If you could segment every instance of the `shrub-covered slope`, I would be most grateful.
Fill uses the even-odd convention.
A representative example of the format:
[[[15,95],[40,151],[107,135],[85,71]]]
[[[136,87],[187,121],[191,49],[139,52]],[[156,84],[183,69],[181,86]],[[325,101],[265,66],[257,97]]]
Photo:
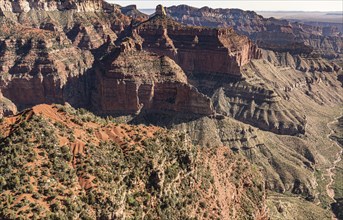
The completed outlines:
[[[228,147],[202,148],[193,146],[185,134],[152,126],[118,124],[109,118],[105,119],[99,118],[82,109],[76,110],[67,106],[38,105],[15,116],[2,119],[0,126],[1,135],[0,148],[0,217],[10,219],[20,218],[77,219],[187,219],[211,219],[215,218],[226,219],[267,219],[263,181],[258,171],[242,156],[233,154]]]

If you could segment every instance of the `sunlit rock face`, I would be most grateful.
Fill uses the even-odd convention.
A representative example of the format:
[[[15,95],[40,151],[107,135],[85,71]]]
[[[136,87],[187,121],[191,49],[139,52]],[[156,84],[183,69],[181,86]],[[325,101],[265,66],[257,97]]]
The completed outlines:
[[[231,27],[240,34],[246,35],[256,43],[261,48],[269,50],[273,50],[279,52],[288,52],[292,54],[308,54],[313,52],[322,56],[330,58],[337,56],[337,53],[342,53],[343,43],[343,39],[342,34],[337,33],[337,31],[326,28],[312,26],[296,22],[290,22],[286,20],[282,20],[273,18],[265,18],[253,11],[244,11],[240,9],[214,9],[207,7],[197,8],[185,5],[167,7],[167,14],[177,21],[186,24],[196,26],[219,27]]]
[[[214,112],[210,98],[201,93],[194,87],[188,84],[187,77],[180,67],[169,57],[156,55],[141,50],[141,46],[131,39],[122,43],[115,57],[109,56],[103,60],[103,64],[97,68],[97,74],[96,91],[93,95],[93,105],[100,114],[117,114],[121,113],[130,114],[137,114],[143,111],[153,112],[164,111],[205,115],[212,115]]]
[[[157,11],[154,16],[147,21],[143,22],[134,29],[134,34],[139,35],[143,42],[143,48],[150,51],[163,55],[167,55],[180,65],[185,72],[199,75],[204,74],[223,75],[237,77],[241,77],[240,70],[241,66],[245,65],[252,59],[257,59],[261,57],[261,51],[246,37],[238,35],[230,28],[226,29],[224,28],[216,29],[200,27],[193,27],[185,26],[161,14],[162,13],[157,6]]]

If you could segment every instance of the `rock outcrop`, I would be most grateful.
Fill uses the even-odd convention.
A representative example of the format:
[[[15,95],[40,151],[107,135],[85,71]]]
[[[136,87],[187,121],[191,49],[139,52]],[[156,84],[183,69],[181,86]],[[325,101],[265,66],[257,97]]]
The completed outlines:
[[[86,74],[92,65],[94,59],[92,55],[89,51],[83,51],[73,46],[66,36],[57,32],[50,31],[32,28],[24,28],[20,25],[15,24],[9,26],[0,22],[0,26],[4,31],[0,33],[0,87],[4,95],[17,105],[20,109],[40,103],[60,103],[69,102],[75,106],[85,106],[89,102],[86,89],[87,87]]]
[[[120,7],[120,11],[125,15],[139,21],[144,21],[148,19],[149,17],[149,16],[145,14],[138,10],[136,5],[127,5],[129,6]]]
[[[133,35],[139,35],[143,42],[143,48],[161,55],[166,55],[173,59],[187,73],[195,75],[219,75],[237,77],[241,77],[240,70],[241,66],[245,65],[252,59],[257,59],[261,57],[260,50],[246,37],[238,35],[230,28],[222,28],[218,29],[199,27],[192,27],[183,25],[160,13],[156,13],[153,17],[134,28]]]
[[[131,48],[132,40],[122,43],[117,47],[113,44],[121,30],[115,25],[117,20],[125,24],[128,18],[120,12],[119,7],[112,5],[113,10],[108,10],[108,4],[101,1],[70,1],[71,5],[66,3],[47,5],[43,1],[39,2],[30,1],[14,2],[10,4],[6,1],[1,7],[5,13],[0,19],[4,31],[0,35],[0,70],[2,74],[0,86],[5,96],[14,102],[20,109],[41,103],[62,103],[67,102],[76,107],[84,107],[96,109],[99,114],[130,113],[138,113],[142,110],[147,111],[169,111],[207,115],[213,114],[212,104],[209,98],[198,92],[196,88],[187,83],[187,78],[180,67],[167,57],[161,57],[141,51],[141,46],[137,44],[140,48]],[[99,68],[99,63],[103,62],[110,65],[108,70]],[[27,7],[22,10],[17,8],[20,6]],[[106,60],[100,57],[106,56]],[[64,20],[65,15],[68,19]]]
[[[229,116],[262,129],[265,130],[280,134],[294,135],[299,134],[304,134],[306,121],[304,115],[299,112],[295,111],[283,101],[281,97],[275,93],[275,91],[258,86],[256,86],[246,83],[236,83],[224,85],[216,90],[212,98],[217,112],[221,114]]]
[[[295,111],[290,110],[278,94],[272,90],[258,85],[253,85],[245,80],[244,67],[254,59],[260,58],[262,54],[260,50],[246,37],[236,34],[234,30],[229,28],[216,28],[192,27],[183,25],[163,15],[160,9],[163,6],[158,6],[155,15],[145,22],[142,23],[133,28],[133,36],[138,40],[142,41],[143,49],[149,50],[158,54],[165,55],[175,60],[188,75],[190,82],[204,94],[211,98],[217,114],[225,115],[266,130],[281,134],[293,135],[305,132],[305,121],[302,114]]]
[[[109,56],[105,58],[96,70],[97,75],[96,90],[92,97],[93,102],[92,106],[97,109],[96,111],[101,114],[110,114],[123,113],[127,114],[138,113],[141,111],[172,111],[182,113],[186,113],[206,115],[210,115],[214,113],[210,98],[197,91],[197,89],[189,84],[186,76],[183,71],[174,61],[167,57],[149,53],[141,50],[141,45],[135,42],[131,39],[128,39],[121,44],[121,47],[114,51],[115,56]]]
[[[12,101],[3,96],[3,95],[0,90],[0,118],[11,115],[13,115],[17,113],[17,108]]]
[[[0,2],[0,26],[1,30],[0,35],[0,88],[6,97],[15,103],[20,109],[41,103],[62,103],[67,102],[76,107],[90,107],[91,80],[90,78],[95,57],[95,50],[99,49],[103,44],[114,42],[119,34],[130,24],[130,18],[122,14],[118,6],[99,0],[59,1],[35,1],[31,0],[11,1],[6,0]]]
[[[160,16],[166,16],[167,15],[165,10],[164,6],[160,4],[161,5],[157,5],[156,8],[155,15]]]
[[[183,25],[167,16],[161,5],[150,19],[134,6],[121,7],[98,0],[70,0],[62,1],[25,0],[15,1],[5,0],[0,3],[0,117],[16,113],[16,106],[20,110],[41,103],[67,103],[71,105],[38,105],[19,114],[0,120],[0,195],[0,218],[21,218],[21,213],[33,213],[40,207],[41,217],[54,218],[53,212],[58,210],[60,218],[86,218],[113,219],[117,218],[180,219],[196,218],[231,219],[269,219],[264,200],[269,199],[275,217],[285,219],[301,218],[326,219],[329,212],[319,205],[325,200],[325,186],[327,169],[340,149],[326,136],[329,132],[325,125],[337,115],[343,101],[339,66],[322,58],[340,47],[339,34],[334,30],[324,30],[276,19],[265,19],[252,12],[208,8],[194,9],[184,6],[177,7],[181,22],[211,26],[216,28]],[[102,116],[126,116],[118,118],[99,118],[83,109],[74,110],[71,106],[87,108]],[[171,132],[154,126],[144,126],[142,122],[172,128]],[[247,35],[265,49],[260,49],[247,37],[236,33]],[[280,194],[293,204],[279,202]],[[135,126],[113,123],[126,120]],[[195,19],[194,10],[198,10],[199,16]],[[232,23],[234,28],[225,27]],[[265,188],[269,194],[266,199]]]

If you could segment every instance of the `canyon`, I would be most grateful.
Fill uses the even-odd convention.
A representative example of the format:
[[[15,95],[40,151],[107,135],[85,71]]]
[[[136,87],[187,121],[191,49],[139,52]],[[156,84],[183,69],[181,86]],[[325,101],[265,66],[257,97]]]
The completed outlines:
[[[16,203],[29,208],[26,215],[33,216],[37,205],[43,205],[40,216],[64,215],[71,210],[67,202],[70,192],[59,193],[72,185],[75,190],[74,197],[78,207],[72,208],[72,217],[98,219],[131,218],[183,218],[187,217],[233,219],[291,219],[296,216],[302,219],[330,219],[333,214],[330,206],[339,202],[339,171],[335,169],[342,154],[341,145],[332,143],[332,129],[324,126],[340,115],[343,106],[342,61],[342,32],[326,32],[323,28],[271,18],[267,19],[253,12],[234,9],[213,9],[206,7],[199,9],[184,5],[166,8],[159,5],[151,17],[141,12],[133,5],[125,7],[100,0],[74,0],[62,1],[28,0],[14,1],[5,0],[0,3],[0,106],[1,155],[4,167],[1,172],[7,175],[0,182],[5,192],[0,194],[3,210],[0,216],[10,218],[24,212]],[[31,176],[20,174],[30,179],[33,190],[22,194],[16,192],[25,189],[27,181],[19,184],[3,184],[15,179],[16,164],[30,168]],[[59,180],[48,193],[42,182]],[[68,159],[55,162],[54,155],[62,155]],[[28,161],[12,160],[15,153]],[[68,173],[59,172],[59,167],[68,167]],[[25,203],[23,197],[33,203],[32,207]],[[42,141],[34,127],[44,135]],[[117,186],[115,192],[110,189],[111,184]],[[65,180],[64,175],[70,175],[70,182]],[[39,139],[50,148],[45,149]],[[37,161],[29,161],[33,154]],[[113,169],[106,160],[115,164]],[[15,205],[9,198],[15,197]],[[110,156],[114,151],[115,160]]]

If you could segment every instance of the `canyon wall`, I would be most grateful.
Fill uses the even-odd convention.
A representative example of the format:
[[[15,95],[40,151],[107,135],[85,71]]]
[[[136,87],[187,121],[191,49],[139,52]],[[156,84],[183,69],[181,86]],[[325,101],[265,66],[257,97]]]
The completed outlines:
[[[20,0],[16,1],[4,0],[0,3],[0,10],[4,13],[9,12],[16,13],[29,12],[30,10],[45,11],[45,12],[50,11],[76,10],[74,11],[78,12],[113,12],[115,9],[115,5],[113,5],[101,0],[65,0],[67,1],[61,0],[54,1],[34,0]]]
[[[113,5],[115,10],[105,10],[104,6],[94,1],[73,2],[82,5],[77,9],[61,4],[57,9],[51,6],[51,10],[47,10],[37,2],[28,1],[30,10],[21,11],[10,9],[1,17],[3,31],[0,36],[0,70],[2,74],[0,88],[4,95],[20,109],[41,103],[69,103],[75,107],[83,107],[91,109],[102,115],[135,114],[150,112],[174,112],[198,115],[207,115],[220,114],[230,116],[263,129],[282,134],[291,134],[304,133],[305,122],[300,113],[290,111],[277,94],[269,89],[251,86],[248,82],[245,82],[244,69],[251,61],[262,57],[262,51],[246,37],[236,34],[232,28],[210,28],[185,26],[169,18],[161,12],[146,21],[132,20],[120,12],[122,8]],[[223,96],[219,96],[221,90],[225,91]]]
[[[156,15],[147,21],[143,22],[134,29],[134,35],[137,34],[142,40],[144,49],[160,54],[166,55],[174,60],[188,73],[199,75],[220,75],[236,77],[240,77],[240,67],[246,64],[252,59],[257,59],[261,57],[260,50],[246,37],[237,35],[231,28],[226,29],[222,28],[218,29],[214,29],[201,27],[189,27],[176,22],[165,16],[160,15]]]
[[[180,5],[167,8],[167,14],[177,21],[186,24],[196,26],[219,27],[232,27],[236,32],[247,36],[252,40],[261,48],[269,50],[273,50],[279,52],[289,52],[292,54],[308,54],[312,52],[330,58],[337,56],[337,53],[342,53],[343,43],[343,37],[342,33],[330,32],[321,27],[312,26],[298,22],[290,22],[286,20],[282,20],[273,18],[265,18],[252,11],[245,11],[238,9],[214,9],[207,7],[197,8],[185,5]]]
[[[59,34],[55,32],[31,28],[24,29],[20,26],[13,25],[11,31],[15,31],[15,35],[5,31],[0,34],[0,74],[1,72],[0,89],[4,95],[16,104],[20,109],[26,107],[41,103],[58,103],[69,102],[76,106],[85,106],[88,101],[86,93],[87,83],[85,79],[86,73],[92,65],[94,59],[90,52],[75,48],[65,35]],[[2,26],[7,31],[6,27]]]
[[[196,88],[188,84],[187,78],[183,71],[174,61],[167,57],[149,53],[136,48],[142,47],[131,39],[122,43],[120,49],[117,49],[115,59],[111,56],[105,58],[96,70],[97,74],[96,90],[93,94],[92,99],[95,102],[91,105],[101,114],[137,114],[142,111],[175,111],[173,112],[207,115],[213,114],[214,112],[210,98],[198,92]]]

